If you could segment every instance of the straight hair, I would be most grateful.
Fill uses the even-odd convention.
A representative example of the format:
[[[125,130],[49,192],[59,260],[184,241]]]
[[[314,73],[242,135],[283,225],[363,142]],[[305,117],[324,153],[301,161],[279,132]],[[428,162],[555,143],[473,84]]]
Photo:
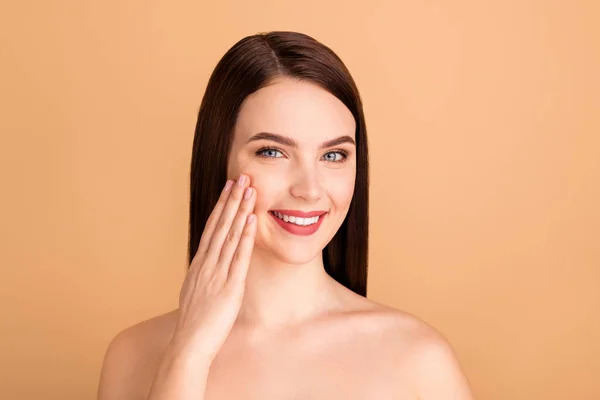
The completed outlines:
[[[362,103],[357,87],[349,71],[339,57],[329,48],[306,34],[289,31],[274,31],[245,37],[233,45],[219,61],[210,77],[199,110],[195,131],[191,160],[188,259],[188,269],[196,253],[208,218],[217,202],[227,178],[228,159],[233,139],[233,134],[240,107],[247,96],[271,84],[278,78],[287,78],[314,83],[338,98],[351,112],[355,120],[356,161],[357,165],[354,193],[346,218],[331,241],[326,245],[323,255],[324,266],[327,273],[338,282],[359,295],[366,297],[368,262],[368,203],[369,173],[367,135]]]

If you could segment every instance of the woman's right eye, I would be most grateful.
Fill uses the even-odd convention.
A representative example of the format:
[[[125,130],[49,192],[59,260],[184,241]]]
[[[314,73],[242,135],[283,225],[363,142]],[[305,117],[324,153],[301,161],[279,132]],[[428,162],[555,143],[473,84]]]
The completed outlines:
[[[274,154],[277,153],[281,153],[280,149],[269,147],[265,147],[267,148],[262,148],[256,152],[256,155],[266,158],[281,158],[279,157],[275,157]]]

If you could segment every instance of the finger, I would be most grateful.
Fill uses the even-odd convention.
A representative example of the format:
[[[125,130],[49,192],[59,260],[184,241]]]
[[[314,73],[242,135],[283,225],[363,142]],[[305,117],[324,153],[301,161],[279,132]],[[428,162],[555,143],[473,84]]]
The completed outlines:
[[[218,262],[219,268],[223,274],[223,278],[226,278],[230,267],[233,256],[238,247],[242,233],[247,222],[248,217],[252,212],[254,208],[256,197],[254,188],[250,187],[247,188],[235,219],[223,245]]]
[[[230,230],[233,222],[238,212],[243,196],[244,191],[249,182],[248,176],[242,175],[238,180],[232,189],[226,204],[220,216],[216,225],[215,230],[210,240],[206,254],[207,265],[211,265],[213,269],[216,265],[223,246],[224,241]]]
[[[229,269],[229,273],[226,284],[227,285],[233,288],[243,288],[245,284],[247,274],[253,250],[257,226],[257,218],[255,214],[249,214],[254,217],[252,222],[245,225],[239,244],[233,258]]]
[[[208,249],[210,241],[214,233],[216,226],[228,200],[235,181],[231,180],[228,180],[225,185],[216,204],[208,218],[202,235],[196,255],[204,256]]]

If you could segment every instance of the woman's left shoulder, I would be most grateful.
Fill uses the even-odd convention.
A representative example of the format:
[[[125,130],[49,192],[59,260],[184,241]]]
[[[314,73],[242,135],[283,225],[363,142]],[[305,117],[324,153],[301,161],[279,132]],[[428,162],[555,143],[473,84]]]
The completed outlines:
[[[416,340],[443,341],[444,339],[440,332],[414,315],[408,312],[383,304],[367,298],[355,298],[352,307],[352,314],[358,318],[365,329],[398,339],[400,344],[408,344],[412,343]]]
[[[369,320],[369,324],[363,324],[369,329],[385,338],[385,342],[390,346],[394,346],[404,354],[409,354],[413,353],[419,357],[441,357],[448,353],[453,353],[451,345],[444,335],[438,330],[415,315],[405,311],[370,300],[366,301],[363,313],[365,319]]]
[[[397,355],[402,364],[398,366],[405,370],[409,369],[422,399],[435,398],[442,398],[449,393],[456,393],[458,399],[471,399],[470,387],[466,377],[462,370],[455,352],[448,339],[437,329],[411,313],[373,302],[371,309],[368,313],[373,323],[371,327],[374,331],[379,330],[376,334],[383,337],[387,352]],[[431,385],[432,379],[438,383]]]

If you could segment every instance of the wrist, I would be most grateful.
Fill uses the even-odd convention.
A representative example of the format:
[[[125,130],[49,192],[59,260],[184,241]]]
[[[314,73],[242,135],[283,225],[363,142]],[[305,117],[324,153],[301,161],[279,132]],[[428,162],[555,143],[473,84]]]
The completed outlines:
[[[181,343],[176,340],[172,340],[168,345],[165,351],[165,358],[168,363],[169,364],[178,368],[187,369],[191,369],[195,371],[205,371],[207,375],[212,362],[212,358],[196,350],[191,346]]]

